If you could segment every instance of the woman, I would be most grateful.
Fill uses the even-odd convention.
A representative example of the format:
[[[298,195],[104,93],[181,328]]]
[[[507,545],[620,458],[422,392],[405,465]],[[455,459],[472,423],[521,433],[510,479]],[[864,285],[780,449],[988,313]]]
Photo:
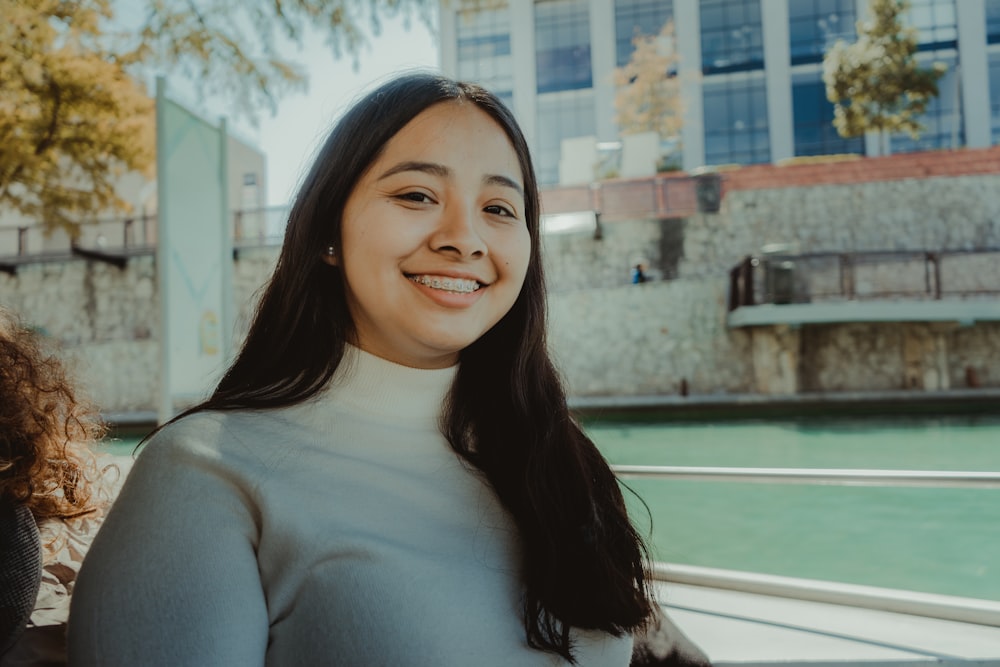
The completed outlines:
[[[90,445],[101,437],[103,429],[95,411],[79,399],[60,360],[44,351],[38,336],[24,327],[12,313],[0,307],[0,664],[54,664],[65,661],[65,632],[74,580],[108,497]]]
[[[143,450],[87,559],[74,600],[70,633],[71,660],[80,665],[332,664],[481,665],[628,665],[631,633],[652,614],[643,544],[630,523],[616,480],[601,455],[569,415],[562,387],[546,351],[544,285],[539,250],[539,201],[527,145],[510,112],[486,90],[425,73],[396,78],[362,99],[334,128],[294,201],[280,257],[240,353],[210,398],[160,430]]]

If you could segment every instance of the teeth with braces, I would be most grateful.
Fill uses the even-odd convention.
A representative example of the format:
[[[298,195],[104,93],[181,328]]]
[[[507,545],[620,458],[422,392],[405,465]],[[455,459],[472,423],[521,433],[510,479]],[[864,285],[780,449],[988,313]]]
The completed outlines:
[[[410,277],[415,282],[436,289],[460,293],[470,293],[479,289],[480,285],[477,281],[458,278],[452,278],[420,275]]]

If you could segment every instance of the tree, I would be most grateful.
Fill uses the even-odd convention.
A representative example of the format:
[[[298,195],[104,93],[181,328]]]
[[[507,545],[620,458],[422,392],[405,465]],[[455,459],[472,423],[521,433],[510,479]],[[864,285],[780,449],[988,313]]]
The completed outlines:
[[[71,0],[0,0],[0,199],[0,207],[39,220],[47,229],[64,228],[74,237],[80,222],[130,206],[115,193],[116,179],[126,171],[150,172],[154,159],[154,106],[143,83],[154,72],[179,72],[193,82],[198,93],[229,100],[234,113],[252,119],[263,108],[273,113],[281,96],[306,84],[302,67],[286,54],[302,44],[307,26],[322,30],[336,56],[347,54],[356,60],[367,43],[366,22],[377,35],[380,17],[402,15],[408,20],[415,14],[429,23],[435,0]]]
[[[115,179],[126,170],[148,171],[152,164],[154,136],[152,100],[118,62],[95,43],[101,19],[109,13],[103,2],[61,2],[57,0],[2,0],[3,20],[0,24],[0,156],[0,205],[45,222],[48,227],[63,227],[71,231],[82,214],[125,206],[115,192]]]
[[[678,136],[682,122],[682,103],[679,78],[676,74],[679,58],[675,46],[673,21],[667,21],[657,35],[637,35],[633,40],[633,52],[628,63],[614,70],[614,83],[618,88],[615,100],[616,120],[622,133],[628,134],[652,131],[658,132],[662,140]]]
[[[909,9],[909,0],[870,0],[869,19],[858,23],[858,40],[850,45],[839,39],[825,56],[823,77],[828,98],[834,105],[834,126],[842,137],[862,136],[869,131],[879,132],[881,153],[887,155],[889,134],[904,131],[917,139],[924,128],[918,119],[925,111],[930,100],[938,94],[937,82],[945,70],[944,64],[936,63],[930,68],[920,68],[915,57],[918,46],[918,35],[916,29],[902,25],[901,15]]]

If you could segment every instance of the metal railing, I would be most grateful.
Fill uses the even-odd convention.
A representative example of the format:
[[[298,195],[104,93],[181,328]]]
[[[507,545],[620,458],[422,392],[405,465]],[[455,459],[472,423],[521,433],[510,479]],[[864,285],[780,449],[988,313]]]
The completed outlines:
[[[122,218],[103,219],[81,224],[75,236],[71,236],[64,230],[59,229],[47,230],[40,225],[21,225],[0,227],[0,258],[16,258],[25,259],[39,257],[72,255],[74,248],[84,248],[119,253],[152,249],[156,242],[156,215],[139,215]]]
[[[0,270],[14,271],[18,265],[36,261],[59,260],[77,256],[115,261],[122,266],[126,257],[154,253],[157,240],[157,216],[153,214],[99,220],[81,223],[72,237],[64,230],[46,230],[40,225],[0,226]],[[232,217],[232,235],[234,248],[276,246],[282,243],[282,234],[270,231],[283,229],[289,207],[281,206],[234,211]]]
[[[791,254],[765,254],[748,256],[730,270],[729,311],[745,306],[892,298],[898,297],[921,300],[937,300],[951,296],[966,298],[987,295],[1000,295],[1000,247],[970,250],[961,249],[945,250],[830,252]]]
[[[1000,627],[1000,602],[996,601],[825,581],[660,562],[653,565],[653,577],[661,581],[717,588],[818,602],[846,605],[955,621]],[[618,479],[674,479],[703,481],[855,486],[962,488],[1000,488],[1000,472],[852,469],[701,467],[612,465]]]
[[[654,478],[659,479],[682,479],[704,481],[731,481],[761,483],[808,484],[859,486],[966,488],[1000,488],[1000,472],[845,469],[760,468],[690,467],[618,465],[612,468],[620,479]]]
[[[830,604],[835,604],[982,625],[1000,627],[1000,602],[981,599],[800,578],[680,564],[658,562],[653,564],[653,578],[664,582],[706,587]]]

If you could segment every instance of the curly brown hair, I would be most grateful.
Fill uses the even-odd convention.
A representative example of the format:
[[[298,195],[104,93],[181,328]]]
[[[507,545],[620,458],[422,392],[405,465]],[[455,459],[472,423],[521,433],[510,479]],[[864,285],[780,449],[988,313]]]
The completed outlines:
[[[0,308],[0,502],[27,505],[37,520],[48,518],[67,518],[84,515],[100,508],[106,502],[98,491],[100,474],[95,454],[89,447],[104,435],[105,428],[94,407],[79,398],[65,367],[58,357],[45,351],[41,336],[27,328],[10,311]]]

